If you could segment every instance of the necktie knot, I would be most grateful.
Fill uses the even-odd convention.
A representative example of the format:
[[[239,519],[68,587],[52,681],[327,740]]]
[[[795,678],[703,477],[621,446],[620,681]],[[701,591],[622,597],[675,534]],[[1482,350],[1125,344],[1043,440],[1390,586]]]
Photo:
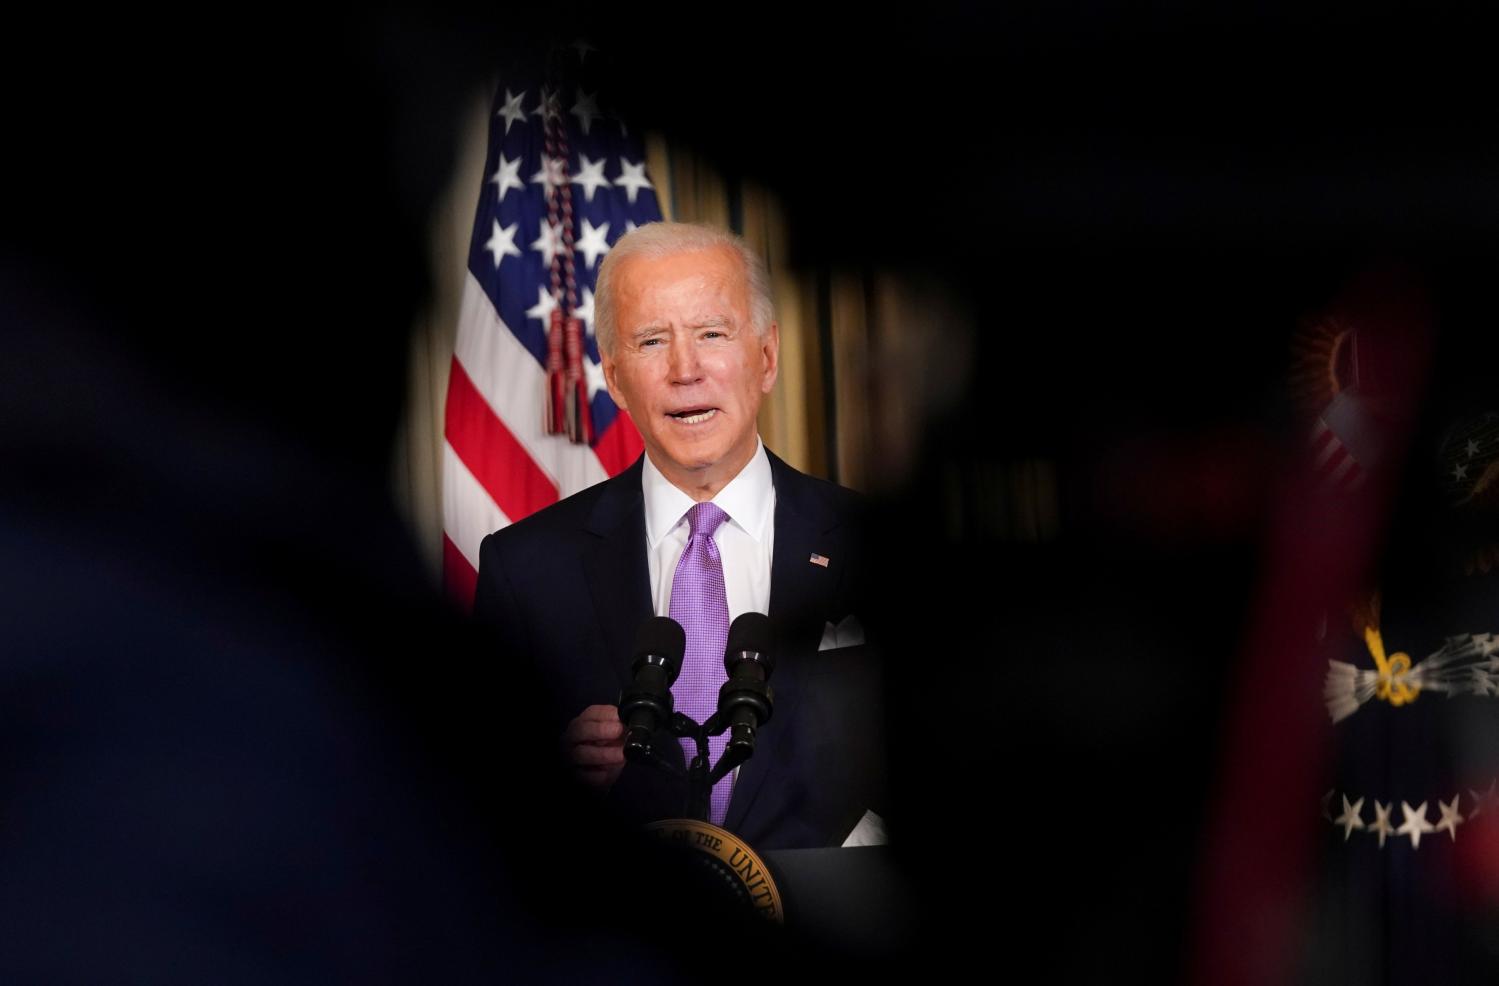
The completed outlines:
[[[711,537],[722,523],[728,519],[728,515],[719,507],[710,501],[706,501],[695,504],[688,512],[691,538],[706,536]]]

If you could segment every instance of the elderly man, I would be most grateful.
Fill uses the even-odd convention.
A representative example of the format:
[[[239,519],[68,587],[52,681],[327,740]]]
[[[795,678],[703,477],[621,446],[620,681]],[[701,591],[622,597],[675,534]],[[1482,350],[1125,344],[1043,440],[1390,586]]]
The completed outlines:
[[[615,704],[630,675],[631,646],[638,626],[653,614],[674,617],[687,631],[687,654],[674,693],[678,710],[705,721],[724,677],[724,638],[729,622],[743,612],[768,612],[778,637],[774,716],[760,730],[756,755],[714,787],[709,817],[762,848],[837,846],[880,797],[875,666],[859,639],[858,616],[864,550],[859,502],[848,490],[801,474],[765,450],[757,433],[756,413],[778,377],[779,334],[763,263],[736,236],[710,227],[655,222],[623,236],[603,262],[598,279],[596,322],[606,384],[615,401],[630,414],[645,441],[645,456],[622,473],[484,539],[475,613],[497,628],[508,656],[536,661],[554,678],[562,704],[556,721],[571,768],[636,820],[682,815],[683,783],[623,757],[624,732]],[[680,757],[679,742],[662,731],[652,744],[659,754]],[[722,736],[710,746],[715,759],[723,748]]]

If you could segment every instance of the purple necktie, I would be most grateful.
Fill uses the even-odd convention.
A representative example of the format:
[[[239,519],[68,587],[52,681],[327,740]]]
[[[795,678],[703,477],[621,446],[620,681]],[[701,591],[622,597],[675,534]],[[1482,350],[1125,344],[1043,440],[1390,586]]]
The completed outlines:
[[[728,517],[723,510],[711,502],[699,502],[687,512],[691,532],[674,574],[668,614],[685,629],[686,647],[682,670],[672,689],[676,709],[702,725],[716,710],[719,689],[726,679],[724,656],[730,622],[721,557],[713,534]],[[723,825],[733,783],[732,772],[714,785],[710,803],[710,822]],[[728,732],[709,739],[710,765],[717,763],[727,745]],[[696,741],[685,737],[681,742],[688,765],[696,754]]]

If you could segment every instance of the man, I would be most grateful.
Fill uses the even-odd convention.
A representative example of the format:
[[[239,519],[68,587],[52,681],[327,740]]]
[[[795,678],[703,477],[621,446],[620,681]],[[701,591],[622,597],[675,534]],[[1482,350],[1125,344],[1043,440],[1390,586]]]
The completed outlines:
[[[747,611],[767,612],[778,635],[773,718],[759,730],[756,755],[713,789],[712,819],[764,849],[839,845],[880,796],[876,667],[859,639],[858,612],[865,563],[860,504],[852,492],[799,473],[765,450],[757,434],[756,413],[778,377],[779,334],[762,262],[736,236],[710,227],[655,222],[628,233],[611,250],[599,272],[596,323],[606,385],[617,404],[630,413],[644,440],[646,455],[627,471],[485,538],[482,547],[475,615],[498,628],[507,657],[537,661],[554,678],[562,706],[557,718],[567,758],[575,772],[635,819],[680,816],[684,810],[683,782],[623,758],[624,731],[615,704],[630,675],[631,646],[638,626],[653,614],[672,616],[688,630],[687,658],[674,692],[678,709],[702,722],[716,701],[727,622]],[[681,762],[679,742],[662,731],[652,743],[658,753]]]

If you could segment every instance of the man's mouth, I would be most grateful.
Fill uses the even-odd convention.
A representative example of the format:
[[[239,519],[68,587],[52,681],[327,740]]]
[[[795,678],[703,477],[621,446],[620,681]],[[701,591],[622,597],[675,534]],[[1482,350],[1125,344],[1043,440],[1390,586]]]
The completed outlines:
[[[668,416],[688,425],[694,425],[704,423],[716,415],[718,408],[691,408],[673,412],[668,412]]]

